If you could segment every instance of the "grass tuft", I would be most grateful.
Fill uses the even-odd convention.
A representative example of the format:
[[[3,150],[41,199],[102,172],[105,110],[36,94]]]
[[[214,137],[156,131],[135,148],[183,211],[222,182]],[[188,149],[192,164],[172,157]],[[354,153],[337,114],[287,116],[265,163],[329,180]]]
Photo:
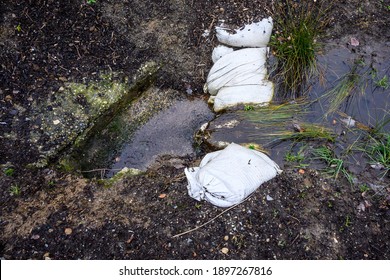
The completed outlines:
[[[338,179],[340,174],[344,175],[344,176],[349,182],[351,184],[353,183],[353,179],[352,177],[345,168],[344,165],[344,160],[340,158],[337,158],[333,151],[329,148],[325,146],[320,147],[313,150],[313,153],[317,160],[318,159],[319,159],[323,161],[327,164],[327,167],[325,171],[328,173],[336,180]]]
[[[383,175],[384,176],[389,173],[390,169],[390,134],[388,133],[389,134],[384,134],[380,137],[376,138],[372,137],[371,136],[369,142],[365,151],[366,151],[367,156],[370,158],[371,164],[378,166],[383,170],[384,170]]]
[[[271,39],[270,45],[273,53],[278,59],[275,79],[281,83],[281,90],[279,94],[282,99],[294,98],[304,95],[300,92],[304,89],[304,84],[317,72],[316,61],[316,52],[320,49],[320,45],[318,44],[316,39],[324,29],[329,20],[327,14],[330,6],[325,7],[325,1],[318,1],[306,0],[297,2],[292,0],[287,0],[283,1],[275,1],[273,8],[273,13],[275,32]]]

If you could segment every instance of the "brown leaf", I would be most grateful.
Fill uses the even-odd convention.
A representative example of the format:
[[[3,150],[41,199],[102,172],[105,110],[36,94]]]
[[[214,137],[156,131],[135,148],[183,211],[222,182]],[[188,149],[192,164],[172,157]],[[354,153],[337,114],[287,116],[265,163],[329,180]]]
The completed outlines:
[[[164,199],[167,195],[164,193],[163,193],[158,196],[160,199]]]

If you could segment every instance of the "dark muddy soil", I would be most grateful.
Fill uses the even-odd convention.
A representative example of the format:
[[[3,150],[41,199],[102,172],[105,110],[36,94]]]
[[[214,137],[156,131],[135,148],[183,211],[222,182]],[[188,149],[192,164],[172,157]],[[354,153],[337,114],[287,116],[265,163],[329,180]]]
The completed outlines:
[[[57,169],[55,163],[44,169],[30,169],[25,166],[38,158],[38,146],[46,143],[32,143],[27,140],[30,133],[40,128],[40,123],[31,123],[29,117],[34,108],[48,99],[67,81],[94,81],[100,72],[113,71],[130,77],[142,63],[149,60],[159,61],[164,65],[158,77],[156,87],[176,89],[185,95],[190,87],[195,95],[201,95],[204,81],[211,64],[210,53],[216,42],[213,32],[208,36],[202,36],[206,30],[210,30],[223,18],[227,23],[237,26],[272,14],[271,1],[193,1],[189,0],[145,1],[109,0],[90,5],[83,0],[61,1],[42,0],[18,1],[4,0],[0,5],[0,162],[4,167],[0,176],[0,230],[0,257],[7,259],[350,259],[388,259],[390,255],[390,190],[388,178],[384,178],[373,188],[363,190],[353,187],[346,181],[325,179],[318,171],[286,168],[281,175],[260,187],[248,200],[226,212],[207,203],[199,203],[188,197],[183,167],[196,165],[200,159],[191,156],[180,158],[163,157],[144,174],[122,179],[106,188],[97,180],[86,180],[79,174],[70,175]],[[348,36],[359,38],[360,44],[368,44],[372,41],[380,41],[389,46],[390,39],[389,0],[379,1],[333,1],[332,20],[325,35],[327,39],[342,42]],[[212,220],[207,225],[183,235],[177,235]],[[361,172],[360,177],[370,180],[371,172]],[[12,167],[13,172],[5,172],[5,165]]]

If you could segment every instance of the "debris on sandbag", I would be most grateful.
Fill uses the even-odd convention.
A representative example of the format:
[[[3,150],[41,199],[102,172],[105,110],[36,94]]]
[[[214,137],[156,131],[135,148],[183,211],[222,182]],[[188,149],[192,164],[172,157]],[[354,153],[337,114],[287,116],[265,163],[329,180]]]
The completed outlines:
[[[246,148],[234,143],[230,143],[225,149],[207,154],[201,162],[199,167],[187,168],[184,170],[188,181],[188,192],[191,197],[199,201],[205,200],[219,207],[228,207],[240,203],[260,186],[265,182],[273,178],[282,172],[278,165],[266,155],[258,151]]]
[[[273,26],[273,22],[271,17],[270,17],[261,21],[246,25],[242,28],[236,29],[234,33],[227,32],[225,28],[221,27],[216,27],[216,34],[219,42],[230,46],[237,47],[265,47],[267,46],[271,36]]]
[[[271,16],[259,22],[244,26],[244,28],[237,29],[235,34],[230,34],[222,27],[216,27],[217,39],[222,43],[229,46],[220,45],[213,49],[212,58],[214,63],[208,75],[204,90],[211,95],[209,102],[214,104],[214,111],[218,112],[227,108],[232,107],[238,104],[251,104],[268,105],[272,99],[274,91],[274,86],[267,78],[266,58],[268,51],[267,45],[270,39],[273,25]],[[227,46],[246,48],[236,50]]]

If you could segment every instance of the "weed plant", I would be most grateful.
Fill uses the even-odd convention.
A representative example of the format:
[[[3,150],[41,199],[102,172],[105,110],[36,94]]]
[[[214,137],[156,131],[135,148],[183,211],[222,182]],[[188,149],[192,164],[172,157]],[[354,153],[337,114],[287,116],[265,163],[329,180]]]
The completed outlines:
[[[321,48],[317,42],[317,38],[328,23],[328,18],[327,13],[330,6],[325,7],[325,1],[302,0],[304,1],[283,0],[285,1],[275,1],[273,8],[273,15],[275,32],[271,39],[270,44],[273,53],[277,58],[278,62],[275,76],[277,81],[281,84],[281,89],[280,93],[282,99],[301,97],[305,83],[317,72],[316,61],[316,52]]]
[[[384,170],[383,175],[384,176],[389,173],[390,169],[390,134],[388,133],[387,134],[383,134],[379,137],[375,138],[371,136],[366,149],[366,153],[370,160],[371,164],[376,165],[378,165]]]
[[[353,181],[352,175],[348,173],[344,166],[344,160],[335,156],[334,152],[329,148],[325,146],[320,147],[313,150],[313,153],[316,158],[322,160],[323,162],[324,160],[327,165],[325,172],[328,173],[336,180],[338,179],[340,174],[344,175],[344,177],[348,180],[351,185]]]
[[[19,186],[17,185],[11,185],[10,190],[10,195],[15,196],[19,196],[21,194],[21,190]]]
[[[382,88],[384,89],[388,89],[390,86],[389,80],[387,76],[388,75],[384,75],[381,79],[377,80],[376,83],[377,86]]]

